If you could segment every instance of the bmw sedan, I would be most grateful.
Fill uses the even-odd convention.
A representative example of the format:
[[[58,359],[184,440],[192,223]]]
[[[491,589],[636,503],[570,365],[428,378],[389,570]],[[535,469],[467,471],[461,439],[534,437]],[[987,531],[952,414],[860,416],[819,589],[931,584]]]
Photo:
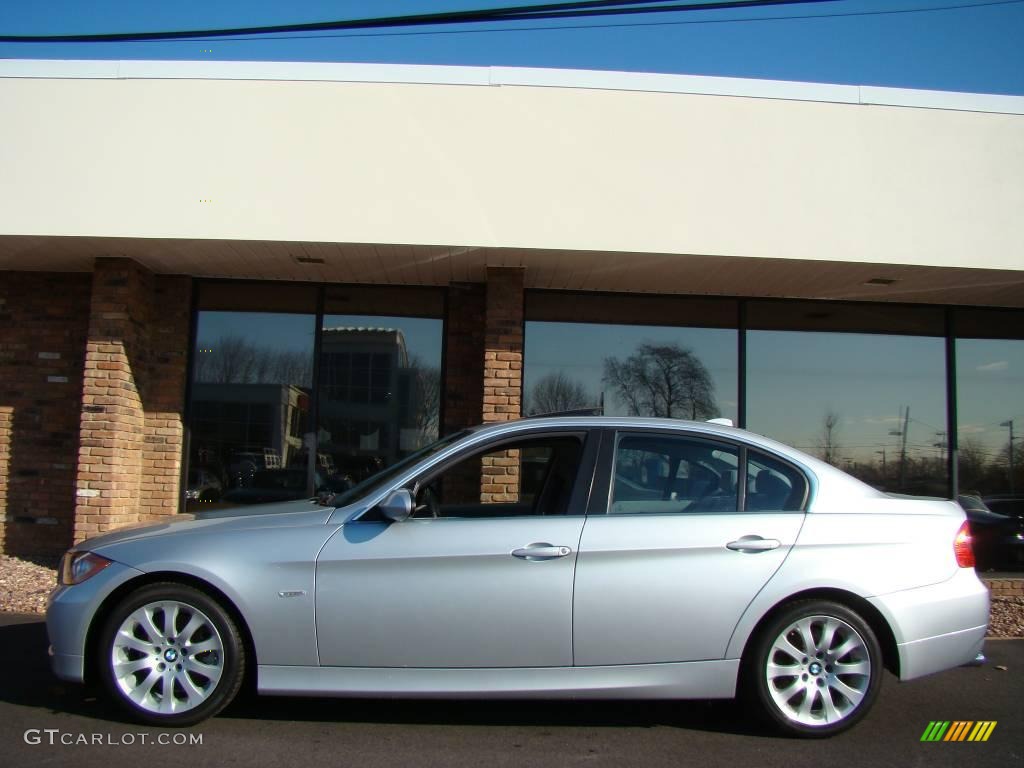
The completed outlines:
[[[154,725],[189,725],[215,714],[231,701],[248,675],[263,694],[474,698],[745,698],[756,712],[785,734],[815,737],[835,734],[863,719],[878,694],[885,669],[906,681],[973,661],[981,651],[988,619],[988,592],[975,575],[969,528],[956,502],[889,497],[823,462],[762,436],[721,424],[605,417],[555,417],[481,426],[445,438],[332,498],[217,512],[195,519],[112,533],[83,542],[67,553],[46,616],[54,671],[65,681],[97,681],[132,718]]]

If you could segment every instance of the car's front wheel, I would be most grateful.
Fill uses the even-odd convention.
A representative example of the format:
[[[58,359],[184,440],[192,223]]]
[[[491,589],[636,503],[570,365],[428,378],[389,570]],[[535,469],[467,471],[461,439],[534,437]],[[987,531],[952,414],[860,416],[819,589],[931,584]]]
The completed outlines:
[[[103,684],[110,696],[137,720],[153,725],[174,726],[191,725],[217,713],[234,698],[242,682],[245,650],[237,626],[221,605],[204,593],[192,587],[175,583],[158,583],[142,587],[126,596],[112,611],[101,630],[97,662]]]
[[[758,634],[746,662],[745,676],[750,698],[771,723],[786,734],[807,737],[830,736],[850,728],[866,715],[878,694],[883,670],[881,649],[873,630],[857,613],[840,604],[829,601],[806,600],[792,604],[767,623]]]

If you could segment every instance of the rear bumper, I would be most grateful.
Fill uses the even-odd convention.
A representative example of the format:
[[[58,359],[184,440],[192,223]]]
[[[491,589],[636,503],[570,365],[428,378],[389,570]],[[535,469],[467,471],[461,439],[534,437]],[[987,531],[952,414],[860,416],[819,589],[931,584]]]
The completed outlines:
[[[989,615],[989,592],[972,569],[960,569],[951,579],[942,583],[871,598],[870,602],[885,616],[894,632],[899,655],[901,680],[909,680],[971,662],[981,652],[987,630]]]
[[[900,664],[900,680],[908,680],[972,662],[982,650],[988,624],[978,627],[916,641],[899,646]]]

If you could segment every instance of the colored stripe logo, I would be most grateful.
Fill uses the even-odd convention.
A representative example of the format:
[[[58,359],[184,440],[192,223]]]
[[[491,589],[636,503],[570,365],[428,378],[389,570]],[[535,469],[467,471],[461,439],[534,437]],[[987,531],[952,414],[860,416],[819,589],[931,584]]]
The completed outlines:
[[[940,741],[953,742],[961,742],[966,741],[979,742],[988,741],[998,721],[930,721],[920,739],[921,742],[936,742]]]

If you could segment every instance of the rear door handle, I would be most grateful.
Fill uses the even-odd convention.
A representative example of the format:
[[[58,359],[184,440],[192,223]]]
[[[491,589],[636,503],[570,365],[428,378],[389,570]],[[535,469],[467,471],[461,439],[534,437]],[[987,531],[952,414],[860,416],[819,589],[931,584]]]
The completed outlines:
[[[571,551],[570,547],[553,545],[545,542],[546,543],[534,543],[512,551],[512,556],[531,561],[540,561],[560,558],[569,555]]]
[[[734,551],[752,553],[769,551],[778,548],[782,543],[776,539],[767,539],[754,535],[748,535],[726,544],[727,548]]]

